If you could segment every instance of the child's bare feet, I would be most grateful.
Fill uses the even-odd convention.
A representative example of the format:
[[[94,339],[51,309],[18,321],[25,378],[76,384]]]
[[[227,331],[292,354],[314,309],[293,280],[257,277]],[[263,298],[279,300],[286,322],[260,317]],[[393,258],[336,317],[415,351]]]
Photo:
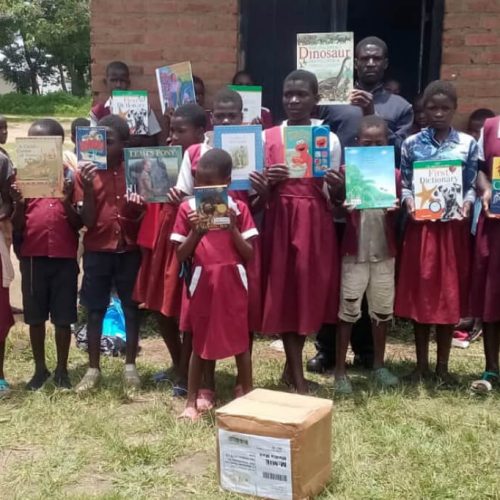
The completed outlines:
[[[184,410],[179,416],[178,419],[188,420],[192,422],[196,422],[200,419],[202,415],[195,407],[191,406],[187,406]]]
[[[199,412],[209,411],[213,409],[215,405],[215,392],[209,389],[200,389],[197,396],[196,403],[196,407]]]

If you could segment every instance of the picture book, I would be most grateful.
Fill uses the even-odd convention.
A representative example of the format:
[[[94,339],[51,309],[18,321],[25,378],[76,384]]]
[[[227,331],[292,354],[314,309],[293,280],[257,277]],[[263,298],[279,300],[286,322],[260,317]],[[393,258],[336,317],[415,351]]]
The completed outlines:
[[[243,101],[243,124],[251,124],[254,119],[261,117],[262,103],[262,86],[244,86],[230,85],[229,88],[239,93]]]
[[[228,193],[227,186],[209,186],[205,187],[195,187],[194,191],[196,207],[201,219],[200,223],[203,228],[211,230],[216,229],[225,229],[230,223],[228,200]]]
[[[62,197],[63,175],[62,138],[54,136],[40,136],[36,137],[16,138],[16,153],[17,157],[16,168],[16,181],[19,185],[25,198],[57,198]]]
[[[396,191],[394,146],[374,146],[372,147],[345,147],[345,173],[346,195],[346,204],[358,209],[391,208],[395,203],[397,198]]]
[[[319,92],[321,99],[319,104],[323,105],[340,104],[349,104],[349,95],[353,87],[353,63],[354,59],[353,32],[339,32],[337,33],[317,33],[297,34],[297,69],[304,69],[315,74],[319,83]]]
[[[492,196],[490,204],[490,213],[500,217],[500,157],[494,157],[492,167]]]
[[[445,221],[460,218],[463,205],[462,160],[441,160],[439,161],[416,161],[413,165],[413,191],[415,202],[415,219],[420,220],[440,220]]]
[[[182,62],[180,63],[162,67],[156,69],[156,76],[162,110],[162,114],[168,109],[175,109],[184,104],[196,102],[195,92],[192,75],[191,62]]]
[[[325,126],[286,126],[284,132],[285,162],[289,169],[289,174],[290,178],[300,178],[319,177],[324,176],[330,165],[330,157],[329,128]]]
[[[127,121],[131,135],[147,135],[149,130],[148,125],[149,106],[148,105],[148,91],[128,91],[114,90],[112,93],[111,110],[112,114],[118,115]]]
[[[179,146],[165,146],[159,147],[125,148],[125,166],[126,172],[127,192],[132,193],[137,193],[143,197],[146,203],[161,203],[166,202],[169,189],[176,185],[178,174],[182,160],[182,148]]]
[[[76,148],[78,161],[87,161],[91,162],[100,170],[107,170],[107,154],[106,131],[106,127],[77,127],[76,132]]]
[[[259,125],[244,125],[242,126],[216,126],[214,129],[214,147],[222,149],[229,153],[233,159],[232,180],[229,190],[246,190],[250,189],[250,182],[249,177],[252,171],[263,171],[263,154],[262,127]]]

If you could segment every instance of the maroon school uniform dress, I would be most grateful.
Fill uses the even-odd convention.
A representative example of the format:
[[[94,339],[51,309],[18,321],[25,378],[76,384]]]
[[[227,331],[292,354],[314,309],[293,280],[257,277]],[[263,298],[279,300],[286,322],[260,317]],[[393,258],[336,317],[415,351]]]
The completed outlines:
[[[205,234],[198,244],[193,255],[191,280],[189,288],[190,300],[183,303],[183,311],[180,328],[184,331],[191,331],[193,335],[193,349],[201,358],[211,360],[221,359],[243,353],[249,349],[248,294],[248,283],[244,261],[234,245],[230,231],[224,230],[212,230]],[[189,212],[196,209],[195,200],[191,198],[180,205],[171,239],[177,243],[183,243],[191,230],[188,218]],[[244,239],[248,240],[257,236],[258,232],[248,209],[244,203],[230,199],[229,204],[237,213],[237,226]]]
[[[471,307],[473,316],[482,318],[484,322],[491,323],[500,322],[500,220],[496,218],[486,218],[482,212],[477,227],[475,252],[473,266],[473,274],[471,294]],[[484,160],[486,164],[486,174],[491,181],[493,157],[500,157],[500,116],[486,120],[483,131],[483,138]]]
[[[262,307],[261,282],[261,241],[259,236],[252,239],[253,253],[251,260],[247,264],[246,268],[248,277],[249,299],[249,319],[250,331],[257,332],[261,331]],[[192,178],[194,179],[198,163],[201,157],[210,147],[205,144],[196,144],[188,148],[187,152],[190,161]],[[242,201],[249,209],[249,193],[245,190],[239,190],[235,191],[229,191],[229,195],[236,201]]]
[[[9,295],[9,288],[3,287],[2,283],[3,277],[2,270],[2,266],[1,255],[0,257],[0,342],[4,342],[6,338],[10,329],[14,324],[14,320],[10,304]]]
[[[333,215],[323,191],[323,179],[288,179],[274,187],[264,216],[262,242],[263,252],[263,311],[262,332],[268,334],[291,332],[307,335],[317,332],[323,323],[337,323],[339,283],[339,253],[333,219]],[[265,161],[267,166],[284,163],[284,150],[282,132],[282,127],[278,126],[265,131]]]
[[[469,296],[471,257],[470,220],[464,220],[415,222],[409,219],[405,232],[400,261],[395,304],[395,314],[400,317],[411,319],[418,323],[452,325],[458,323],[461,317],[467,317],[469,310]],[[440,145],[434,138],[434,130],[426,129],[410,137],[403,143],[401,165],[403,184],[403,199],[406,193],[411,195],[411,187],[413,172],[413,162],[419,160],[463,160],[463,188],[465,200],[474,183],[477,170],[477,144],[472,137],[452,129],[448,138]]]

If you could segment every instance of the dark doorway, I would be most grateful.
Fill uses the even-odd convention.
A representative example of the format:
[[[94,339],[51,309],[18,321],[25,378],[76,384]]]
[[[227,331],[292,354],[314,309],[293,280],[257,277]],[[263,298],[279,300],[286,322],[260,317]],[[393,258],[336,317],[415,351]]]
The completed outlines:
[[[296,67],[296,33],[337,31],[354,31],[356,42],[368,35],[378,36],[388,43],[390,54],[390,67],[387,75],[401,81],[404,96],[411,101],[431,79],[439,78],[442,24],[444,12],[444,0],[347,0],[240,0],[241,18],[241,66],[250,72],[257,83],[263,86],[263,105],[272,109],[277,122],[283,118],[281,102],[281,88],[284,77]]]

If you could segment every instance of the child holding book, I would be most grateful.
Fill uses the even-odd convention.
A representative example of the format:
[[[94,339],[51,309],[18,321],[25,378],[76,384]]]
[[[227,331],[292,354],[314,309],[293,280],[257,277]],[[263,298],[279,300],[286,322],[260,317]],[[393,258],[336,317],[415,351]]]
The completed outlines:
[[[122,304],[126,325],[126,362],[124,372],[124,384],[129,388],[136,389],[140,388],[140,380],[135,364],[137,352],[139,331],[139,313],[137,303],[131,298],[141,259],[141,255],[137,245],[137,236],[144,211],[144,201],[135,193],[127,194],[124,163],[124,148],[128,145],[129,131],[127,123],[121,118],[115,115],[109,115],[99,121],[98,125],[106,128],[107,140],[107,170],[97,170],[92,163],[82,162],[76,178],[76,199],[81,205],[81,218],[87,229],[84,238],[84,248],[83,263],[84,272],[81,296],[81,302],[86,307],[88,315],[88,338],[89,368],[76,388],[76,392],[82,392],[95,388],[100,380],[100,345],[103,318],[109,303],[111,290],[115,288]]]
[[[454,325],[467,315],[470,278],[470,228],[468,220],[476,195],[475,191],[478,163],[478,149],[476,141],[470,136],[457,131],[451,125],[457,106],[457,95],[454,86],[450,82],[434,81],[425,89],[423,99],[429,127],[410,137],[403,143],[401,164],[402,186],[402,201],[408,212],[409,218],[404,237],[396,296],[395,309],[396,315],[413,320],[416,346],[417,366],[409,378],[414,381],[430,377],[428,349],[431,325],[436,325],[437,353],[436,376],[444,388],[456,382],[447,369]],[[457,219],[446,221],[421,221],[415,219],[415,196],[422,198],[433,193],[425,191],[425,186],[417,186],[415,194],[412,187],[414,162],[431,160],[462,160],[462,181],[463,207]]]
[[[24,199],[21,186],[13,183],[11,192],[14,203],[14,212],[12,218],[14,230],[23,236],[20,251],[20,267],[21,273],[24,316],[25,323],[29,325],[30,338],[35,365],[35,373],[25,388],[29,390],[39,390],[51,376],[46,364],[45,353],[46,321],[50,319],[55,328],[55,337],[57,352],[57,365],[53,375],[54,384],[59,388],[70,389],[71,385],[67,369],[67,365],[71,338],[71,325],[77,321],[77,280],[79,271],[77,262],[78,232],[82,224],[73,201],[74,171],[64,162],[64,195],[62,199],[50,198]],[[60,136],[64,142],[64,130],[60,123],[52,119],[42,119],[33,123],[28,132],[28,136]]]
[[[497,386],[500,381],[499,359],[500,343],[500,230],[500,218],[496,213],[492,213],[492,203],[497,204],[492,185],[492,176],[499,177],[500,139],[498,132],[500,127],[500,116],[486,120],[479,141],[479,160],[478,189],[481,196],[482,206],[482,212],[479,218],[476,235],[471,296],[472,315],[483,320],[483,335],[485,362],[485,369],[480,379],[473,382],[471,388],[474,392],[483,393],[491,391],[493,386]]]
[[[7,395],[10,390],[9,385],[5,379],[4,370],[4,363],[6,339],[10,329],[14,325],[14,320],[9,298],[9,287],[14,276],[14,272],[10,258],[11,227],[10,220],[12,209],[12,204],[9,192],[11,183],[13,178],[13,167],[7,152],[1,147],[6,143],[8,132],[8,127],[6,118],[0,115],[0,398]]]
[[[283,85],[283,103],[288,119],[282,125],[265,130],[265,154],[266,174],[272,186],[264,215],[262,244],[263,248],[263,288],[264,292],[262,333],[282,334],[287,360],[283,377],[284,381],[300,393],[309,393],[309,384],[304,377],[302,363],[302,352],[306,336],[317,332],[323,323],[336,323],[338,310],[339,272],[338,250],[332,211],[325,193],[325,183],[323,178],[290,179],[288,169],[285,163],[284,140],[284,127],[297,125],[308,126],[320,125],[321,121],[312,119],[311,115],[320,98],[316,76],[308,71],[298,70],[287,75]],[[330,156],[331,168],[339,169],[341,155],[340,142],[334,134],[330,132]]]
[[[187,361],[191,352],[183,356],[178,324],[182,294],[182,282],[179,277],[180,267],[175,254],[175,245],[169,240],[179,205],[174,201],[163,204],[150,204],[141,225],[138,241],[142,251],[142,261],[134,292],[134,299],[146,309],[156,312],[161,335],[169,351],[173,364],[176,381],[174,387],[174,395],[185,395],[187,380]],[[190,145],[203,143],[206,123],[205,111],[198,104],[187,104],[178,108],[173,114],[170,120],[170,130],[169,145],[182,147],[184,153]],[[169,379],[168,373],[161,372],[155,375],[155,381],[164,381]],[[178,195],[173,189],[174,198],[177,199]]]
[[[129,68],[127,64],[121,61],[113,61],[106,66],[105,77],[103,81],[106,87],[109,98],[103,103],[99,103],[92,107],[90,115],[91,126],[96,126],[99,120],[111,114],[112,100],[112,91],[117,90],[121,91],[130,90],[131,85]],[[150,108],[148,118],[148,131],[147,135],[135,136],[131,136],[129,142],[129,147],[139,146],[140,147],[154,146],[158,145],[160,134],[162,130],[154,111]]]
[[[258,233],[248,208],[244,203],[229,197],[230,221],[228,228],[214,229],[207,231],[201,223],[202,216],[196,211],[196,202],[194,198],[184,201],[180,206],[171,239],[178,244],[177,255],[180,262],[192,261],[192,276],[189,286],[190,296],[187,313],[187,318],[193,338],[193,350],[189,368],[187,405],[181,417],[194,421],[200,417],[203,408],[199,408],[197,400],[205,365],[210,361],[235,356],[241,393],[245,394],[252,389],[252,374],[248,314],[248,284],[245,267],[251,258],[253,250],[251,241]],[[205,154],[199,161],[195,176],[196,187],[228,185],[231,181],[232,160],[229,154],[221,150],[213,149]]]
[[[361,316],[361,306],[364,294],[366,294],[371,321],[374,350],[373,375],[376,382],[385,387],[397,385],[398,379],[384,365],[385,346],[387,329],[393,315],[395,287],[394,278],[395,273],[396,239],[395,226],[396,218],[395,209],[377,209],[355,210],[347,207],[346,227],[341,248],[342,258],[339,317],[340,324],[337,330],[336,343],[336,355],[334,388],[337,393],[352,394],[352,385],[346,374],[346,357],[353,326]],[[375,115],[369,115],[361,120],[357,140],[358,146],[364,147],[388,145],[388,127],[384,119]],[[340,189],[343,194],[340,199],[332,199],[334,203],[345,199],[345,180],[343,174],[334,173],[328,178],[335,188],[335,195]],[[395,170],[395,179],[400,171]]]

